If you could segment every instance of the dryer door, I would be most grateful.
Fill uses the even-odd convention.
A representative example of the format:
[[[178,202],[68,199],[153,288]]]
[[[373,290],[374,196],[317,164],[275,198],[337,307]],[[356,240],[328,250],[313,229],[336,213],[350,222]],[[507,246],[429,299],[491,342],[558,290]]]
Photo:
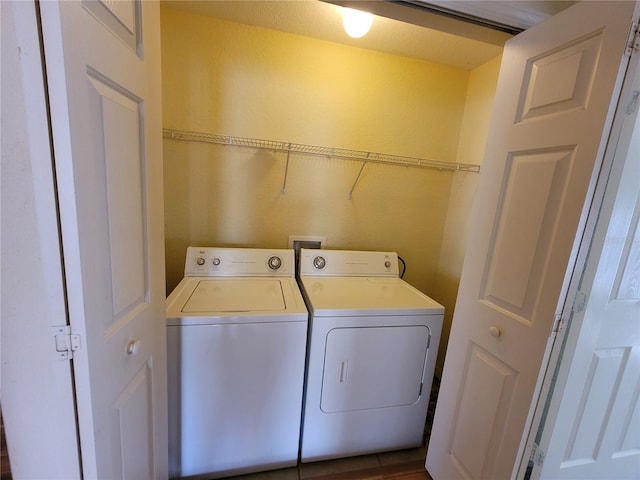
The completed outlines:
[[[411,405],[418,401],[421,395],[425,363],[428,349],[429,329],[423,325],[411,325],[407,326],[377,327],[335,328],[327,332],[321,402],[321,411],[330,413]]]

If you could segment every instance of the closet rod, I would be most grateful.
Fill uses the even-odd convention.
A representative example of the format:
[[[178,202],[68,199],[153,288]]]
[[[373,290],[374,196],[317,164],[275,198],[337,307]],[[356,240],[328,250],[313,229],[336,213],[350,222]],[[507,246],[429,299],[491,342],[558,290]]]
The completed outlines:
[[[168,129],[163,129],[163,137],[176,140],[198,142],[264,149],[281,152],[323,156],[343,159],[358,160],[368,163],[376,163],[453,171],[459,171],[479,173],[481,166],[473,164],[455,163],[443,161],[403,156],[330,147],[292,143],[226,135]]]

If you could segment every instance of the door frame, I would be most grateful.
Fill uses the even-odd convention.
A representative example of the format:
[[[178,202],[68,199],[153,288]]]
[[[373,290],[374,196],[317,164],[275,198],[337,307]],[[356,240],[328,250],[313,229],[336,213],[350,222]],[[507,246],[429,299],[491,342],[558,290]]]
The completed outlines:
[[[595,166],[591,179],[593,194],[586,196],[590,203],[577,232],[572,255],[575,259],[567,271],[561,305],[560,314],[556,319],[553,335],[553,342],[541,369],[538,393],[532,405],[533,414],[527,431],[522,433],[526,441],[517,472],[517,479],[535,478],[544,460],[544,453],[536,455],[537,451],[546,452],[550,438],[542,437],[543,432],[555,424],[560,404],[558,399],[564,389],[572,357],[577,347],[576,343],[581,332],[584,315],[573,315],[574,306],[580,309],[580,304],[585,301],[584,296],[590,294],[579,289],[590,259],[589,254],[612,171],[625,161],[615,157],[617,148],[622,143],[630,141],[630,132],[623,132],[623,125],[627,115],[626,110],[633,93],[634,76],[640,67],[640,51],[638,47],[631,50],[629,62],[624,64],[625,71],[621,78],[620,91],[613,114],[612,123],[601,164]],[[640,2],[636,2],[632,24],[637,30]]]

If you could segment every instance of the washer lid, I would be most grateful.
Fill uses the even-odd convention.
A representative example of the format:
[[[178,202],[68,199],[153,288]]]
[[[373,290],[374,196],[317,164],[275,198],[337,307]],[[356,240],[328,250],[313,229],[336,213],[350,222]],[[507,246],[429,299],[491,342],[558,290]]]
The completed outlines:
[[[180,310],[184,313],[228,312],[269,311],[286,310],[281,281],[273,279],[213,279],[200,281],[189,298]]]

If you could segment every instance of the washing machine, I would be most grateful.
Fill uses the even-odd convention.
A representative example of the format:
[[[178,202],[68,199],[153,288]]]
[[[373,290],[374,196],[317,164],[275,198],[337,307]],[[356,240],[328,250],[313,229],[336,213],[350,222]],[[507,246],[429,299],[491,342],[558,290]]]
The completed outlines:
[[[200,248],[188,247],[184,278],[167,299],[167,316],[169,419],[169,471],[171,478],[217,478],[296,465],[298,457],[308,317],[308,313],[294,276],[294,250]]]
[[[419,446],[422,442],[444,311],[442,306],[400,278],[397,254],[392,252],[372,252],[302,249],[300,254],[299,281],[310,314],[309,339],[301,448],[301,462],[308,462]]]

